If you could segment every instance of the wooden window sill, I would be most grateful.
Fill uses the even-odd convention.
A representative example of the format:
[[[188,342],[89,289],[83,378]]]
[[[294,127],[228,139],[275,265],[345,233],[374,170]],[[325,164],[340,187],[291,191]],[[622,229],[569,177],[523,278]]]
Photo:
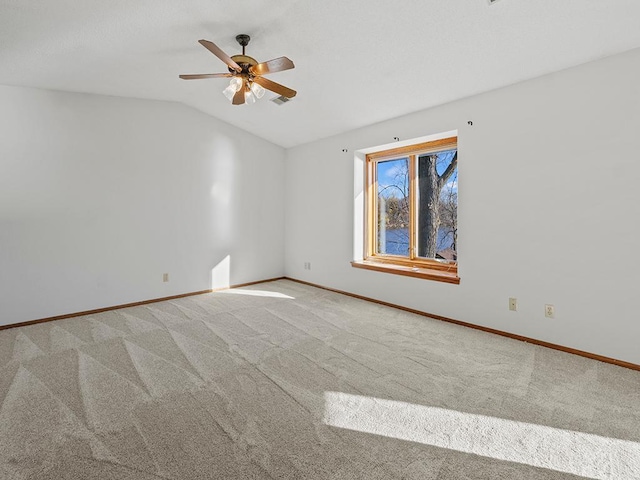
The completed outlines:
[[[455,273],[420,267],[421,268],[368,261],[351,261],[352,267],[359,268],[381,272],[431,280],[454,284],[460,284],[460,278]]]

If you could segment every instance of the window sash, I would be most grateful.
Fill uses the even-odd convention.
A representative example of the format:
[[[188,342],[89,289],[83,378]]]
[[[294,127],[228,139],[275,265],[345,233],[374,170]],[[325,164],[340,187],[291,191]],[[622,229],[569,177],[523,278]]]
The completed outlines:
[[[457,136],[449,138],[372,153],[366,156],[365,180],[366,190],[365,213],[365,260],[389,264],[451,272],[457,272],[457,262],[427,258],[417,256],[418,190],[417,159],[422,155],[449,150],[457,148]],[[378,162],[403,159],[409,157],[409,256],[381,253],[377,253],[378,233]]]

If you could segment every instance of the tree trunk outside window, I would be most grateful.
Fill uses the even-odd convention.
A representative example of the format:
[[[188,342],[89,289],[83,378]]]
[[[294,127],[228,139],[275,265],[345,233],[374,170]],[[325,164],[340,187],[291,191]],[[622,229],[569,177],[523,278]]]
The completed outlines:
[[[442,189],[457,167],[457,151],[443,173],[439,175],[436,169],[438,154],[419,156],[418,161],[418,186],[419,190],[418,207],[418,256],[425,258],[435,258],[436,254],[438,237],[438,230],[440,226],[439,204]],[[457,244],[457,237],[453,240]]]

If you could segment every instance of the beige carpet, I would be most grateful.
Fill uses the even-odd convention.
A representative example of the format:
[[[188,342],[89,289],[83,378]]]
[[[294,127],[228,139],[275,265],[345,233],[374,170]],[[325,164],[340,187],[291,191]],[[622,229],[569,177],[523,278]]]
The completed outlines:
[[[640,373],[402,312],[289,281],[283,280],[237,290],[198,296],[0,332],[0,479],[13,479],[493,479],[640,478]]]

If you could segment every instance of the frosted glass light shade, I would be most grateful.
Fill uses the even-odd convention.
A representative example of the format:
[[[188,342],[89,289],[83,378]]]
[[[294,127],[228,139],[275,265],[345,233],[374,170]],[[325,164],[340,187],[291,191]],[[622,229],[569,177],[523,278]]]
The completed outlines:
[[[229,101],[233,101],[232,100],[235,94],[242,86],[243,82],[241,78],[237,77],[233,77],[230,81],[229,85],[222,92]]]
[[[243,83],[242,79],[239,77],[232,77],[232,79],[230,81],[230,86],[234,87],[236,93],[239,89],[240,89]]]
[[[259,99],[263,97],[265,90],[262,86],[254,82],[253,82],[251,86],[251,90],[255,96],[255,97]]]
[[[232,101],[234,94],[235,96],[236,90],[233,85],[229,85],[222,92],[226,98],[230,101]]]
[[[248,104],[254,104],[256,101],[256,97],[252,92],[251,90],[247,90],[246,92],[245,90],[245,103]]]

